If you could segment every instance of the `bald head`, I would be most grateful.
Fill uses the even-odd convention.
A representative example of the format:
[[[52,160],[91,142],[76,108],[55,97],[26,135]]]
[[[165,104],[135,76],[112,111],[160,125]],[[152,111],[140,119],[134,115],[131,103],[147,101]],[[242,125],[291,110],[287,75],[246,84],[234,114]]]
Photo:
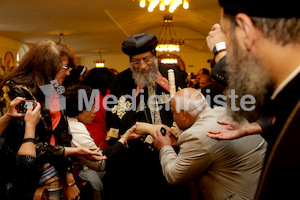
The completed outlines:
[[[201,93],[195,89],[193,88],[186,88],[182,89],[177,92],[176,92],[174,97],[176,96],[180,97],[182,96],[186,98],[194,98],[196,100],[200,100],[202,97]]]
[[[200,92],[193,88],[185,88],[175,93],[174,97],[171,100],[172,111],[178,113],[182,110],[186,111],[189,115],[193,116],[197,116],[207,105],[207,101],[206,100]]]

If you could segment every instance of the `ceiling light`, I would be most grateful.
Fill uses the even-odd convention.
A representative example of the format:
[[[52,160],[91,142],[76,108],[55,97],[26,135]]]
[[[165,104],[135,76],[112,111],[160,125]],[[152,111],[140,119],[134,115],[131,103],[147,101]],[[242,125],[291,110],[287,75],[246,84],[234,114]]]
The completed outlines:
[[[59,43],[62,43],[62,39],[64,39],[64,43],[66,44],[66,42],[65,35],[62,33],[60,33],[59,38]]]
[[[142,8],[146,7],[146,4],[148,4],[148,11],[151,12],[155,9],[155,7],[159,5],[159,9],[162,11],[164,11],[166,6],[169,6],[169,12],[172,13],[173,13],[178,6],[182,4],[184,9],[188,9],[189,7],[189,0],[139,0],[139,4]]]
[[[175,58],[163,58],[162,60],[161,58],[161,63],[166,64],[177,64],[178,62],[179,61]]]
[[[160,52],[179,52],[180,50],[180,45],[181,45],[185,42],[182,40],[177,38],[177,36],[172,24],[172,19],[174,18],[170,15],[167,15],[163,17],[164,22],[158,36],[158,44],[156,48],[157,51]]]
[[[99,58],[101,59],[98,59],[95,61],[94,62],[96,66],[96,68],[103,68],[105,64],[105,60],[102,59],[101,51],[99,51],[99,56],[100,54]]]
[[[174,64],[178,64],[178,60],[179,56],[173,53],[164,53],[166,54],[162,54],[157,57],[160,61],[161,63],[166,64],[170,64],[170,65]]]

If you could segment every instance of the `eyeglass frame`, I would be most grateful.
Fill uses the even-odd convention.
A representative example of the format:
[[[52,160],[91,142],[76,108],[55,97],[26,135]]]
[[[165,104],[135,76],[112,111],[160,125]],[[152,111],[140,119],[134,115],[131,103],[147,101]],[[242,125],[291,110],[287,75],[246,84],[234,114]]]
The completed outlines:
[[[149,64],[149,62],[153,61],[153,60],[157,57],[153,56],[150,58],[145,57],[147,58],[143,58],[139,59],[139,61],[130,62],[131,65],[140,66],[143,62]]]
[[[67,71],[68,70],[70,70],[70,68],[73,68],[68,65],[62,65],[61,67]]]

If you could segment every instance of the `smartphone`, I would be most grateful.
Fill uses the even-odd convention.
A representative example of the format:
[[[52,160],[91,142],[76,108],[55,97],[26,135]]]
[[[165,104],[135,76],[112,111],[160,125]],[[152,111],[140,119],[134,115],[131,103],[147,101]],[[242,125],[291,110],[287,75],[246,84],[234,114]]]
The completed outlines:
[[[165,136],[166,132],[166,129],[163,127],[161,127],[160,131],[163,136]]]
[[[24,115],[27,111],[30,105],[33,105],[33,110],[36,106],[36,101],[34,100],[24,100],[26,101],[21,101],[18,107],[18,112],[20,113],[24,113]]]

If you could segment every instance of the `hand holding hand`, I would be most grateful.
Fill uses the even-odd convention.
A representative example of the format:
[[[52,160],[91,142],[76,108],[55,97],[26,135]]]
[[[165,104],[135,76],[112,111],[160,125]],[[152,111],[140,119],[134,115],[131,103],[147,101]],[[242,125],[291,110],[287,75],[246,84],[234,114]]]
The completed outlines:
[[[140,134],[151,134],[153,137],[153,133],[156,131],[160,131],[161,127],[164,127],[167,131],[168,132],[176,138],[178,137],[176,132],[174,130],[167,126],[163,124],[159,124],[155,125],[156,124],[151,124],[143,122],[138,122],[136,123],[137,127],[135,131],[135,133]]]
[[[123,137],[127,140],[134,139],[136,139],[142,136],[141,134],[136,133],[138,126],[136,123],[134,126],[133,126],[124,133],[122,137]]]
[[[81,156],[86,159],[93,161],[99,161],[107,159],[105,155],[104,157],[101,152],[92,151],[86,148],[80,147],[65,147],[65,152],[67,156],[73,156],[71,155]]]

